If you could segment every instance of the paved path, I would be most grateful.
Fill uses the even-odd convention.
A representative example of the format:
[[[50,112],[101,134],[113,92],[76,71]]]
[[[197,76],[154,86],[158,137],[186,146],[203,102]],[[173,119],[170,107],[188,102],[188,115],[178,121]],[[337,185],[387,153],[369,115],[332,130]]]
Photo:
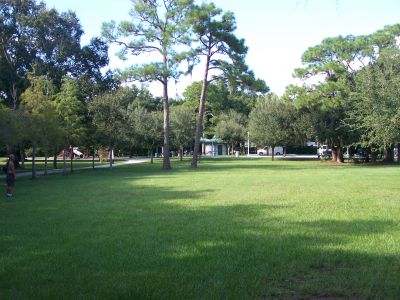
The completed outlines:
[[[113,164],[113,167],[117,167],[122,165],[135,164],[147,162],[150,160],[146,158],[136,158],[134,159],[129,159],[125,161],[120,161]],[[30,171],[28,172],[18,172],[16,173],[16,177],[25,177],[32,176],[32,172]],[[48,174],[55,174],[62,173],[64,169],[57,169],[53,170],[48,170]],[[92,165],[86,167],[73,167],[73,171],[80,170],[93,169]],[[95,169],[105,168],[109,168],[109,164],[104,164],[100,165],[95,165]],[[39,176],[44,175],[44,171],[42,170],[38,170],[40,171],[36,171],[36,175]],[[71,172],[70,171],[69,164],[69,159],[67,162],[67,173]],[[5,178],[5,174],[0,174],[0,178]]]

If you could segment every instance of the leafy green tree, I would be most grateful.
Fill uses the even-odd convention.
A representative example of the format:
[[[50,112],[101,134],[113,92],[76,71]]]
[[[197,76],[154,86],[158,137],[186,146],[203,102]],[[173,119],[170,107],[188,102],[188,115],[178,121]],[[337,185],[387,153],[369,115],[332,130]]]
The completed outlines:
[[[131,109],[134,108],[138,108],[140,107],[145,109],[148,111],[162,111],[163,108],[162,99],[158,97],[154,97],[150,92],[149,90],[144,87],[139,88],[135,86],[132,86],[128,88],[131,94],[131,98],[129,105]]]
[[[312,115],[309,111],[302,109],[296,109],[293,105],[291,109],[289,103],[289,115],[293,115],[293,118],[291,122],[286,125],[290,125],[291,129],[292,135],[288,144],[295,145],[306,145],[306,142],[314,140],[315,135],[315,131],[313,122]]]
[[[222,14],[222,10],[215,7],[214,3],[204,3],[200,6],[193,8],[191,15],[191,22],[193,27],[193,31],[198,41],[198,46],[197,53],[205,59],[204,70],[199,105],[195,137],[195,141],[193,158],[191,164],[193,168],[197,167],[200,142],[200,138],[203,128],[203,122],[208,85],[210,81],[219,77],[216,75],[210,77],[210,70],[219,70],[226,73],[230,73],[230,81],[234,78],[232,70],[239,70],[234,66],[244,66],[243,62],[247,49],[244,44],[244,40],[237,38],[234,34],[236,27],[236,22],[233,13],[229,12]]]
[[[180,159],[182,160],[183,152],[185,147],[189,147],[193,146],[194,136],[193,134],[195,130],[196,122],[195,114],[193,110],[189,107],[180,105],[182,106],[175,106],[171,108],[171,127],[172,139],[173,143],[179,150]]]
[[[21,96],[20,116],[21,116],[23,127],[21,129],[24,134],[25,139],[31,142],[33,150],[32,153],[32,179],[36,179],[36,168],[35,166],[36,152],[39,146],[47,151],[52,143],[57,139],[60,132],[60,128],[58,116],[55,108],[54,95],[55,95],[52,83],[44,77],[37,77],[29,76],[30,85]]]
[[[358,73],[356,79],[356,90],[351,94],[352,106],[346,123],[352,128],[358,130],[361,134],[361,144],[371,148],[373,153],[376,148],[381,148],[385,153],[385,160],[389,161],[393,161],[393,151],[391,150],[396,144],[400,142],[400,49],[392,48],[394,49],[384,49],[376,62]],[[377,156],[373,155],[373,159]]]
[[[295,86],[291,85],[287,87],[284,97],[283,97],[284,101],[292,103],[296,108],[298,114],[294,122],[301,122],[294,127],[295,137],[295,141],[300,142],[307,138],[307,140],[315,140],[321,143],[327,143],[332,145],[332,137],[337,137],[338,127],[340,126],[343,119],[343,113],[342,109],[337,111],[326,106],[324,104],[321,100],[321,95],[318,91],[318,87],[305,85],[301,86]]]
[[[9,153],[14,146],[18,145],[19,139],[18,132],[20,132],[19,127],[19,122],[18,116],[15,111],[12,110],[5,106],[0,104],[0,146],[6,146]]]
[[[355,135],[347,126],[342,126],[351,105],[350,95],[355,89],[355,77],[358,71],[366,66],[375,63],[383,49],[396,46],[397,40],[400,33],[400,25],[392,25],[367,36],[352,36],[329,38],[323,40],[321,44],[310,48],[303,54],[302,60],[305,67],[295,71],[296,76],[304,80],[312,78],[319,78],[321,83],[306,86],[295,96],[296,102],[300,102],[310,110],[314,112],[314,116],[317,121],[315,128],[320,141],[327,141],[332,147],[333,153],[332,160],[343,163],[342,147],[351,143]],[[292,87],[291,92],[296,91]]]
[[[149,111],[142,107],[128,106],[128,119],[131,129],[128,135],[132,137],[136,144],[140,145],[146,149],[151,159],[151,163],[153,163],[153,155],[155,147],[162,145],[163,135],[162,126],[163,128],[162,116],[161,111]]]
[[[257,101],[257,100],[260,96],[258,95],[245,93],[243,92],[235,92],[235,93],[229,95],[229,108],[234,110],[247,116],[249,115],[251,111],[254,107]]]
[[[27,86],[27,72],[31,72],[34,65],[38,74],[46,74],[51,77],[57,73],[59,80],[65,73],[65,67],[70,67],[71,59],[80,47],[80,38],[82,31],[74,13],[70,12],[64,14],[60,14],[55,10],[47,10],[43,2],[39,3],[35,0],[18,1],[0,0],[0,14],[2,17],[0,20],[0,41],[1,39],[0,63],[2,71],[0,77],[0,84],[2,97],[10,108],[16,109],[19,104],[19,96]],[[64,68],[64,73],[58,73]]]
[[[216,127],[216,136],[221,139],[228,143],[228,153],[232,153],[236,145],[239,145],[244,142],[247,136],[246,117],[243,115],[233,110],[231,110],[226,113],[221,114],[218,118],[218,121]]]
[[[110,156],[113,149],[118,145],[124,143],[128,131],[130,130],[128,122],[128,116],[127,112],[128,106],[132,99],[132,95],[129,89],[121,88],[120,89],[102,94],[94,98],[89,102],[88,107],[89,113],[91,116],[96,129],[96,131],[99,140],[103,145],[108,146],[110,152]],[[112,168],[112,159],[110,158],[110,168]]]
[[[171,169],[169,155],[169,107],[168,84],[169,79],[173,78],[177,79],[181,73],[178,68],[182,60],[187,57],[187,53],[181,50],[183,45],[187,44],[189,41],[186,18],[192,6],[193,0],[134,0],[131,14],[133,18],[132,22],[121,22],[118,26],[113,22],[103,24],[103,35],[110,42],[118,43],[122,48],[121,53],[121,57],[125,57],[128,52],[134,55],[156,53],[160,59],[159,62],[154,62],[133,67],[125,72],[125,77],[129,80],[150,81],[156,81],[161,83],[163,87],[163,109],[164,113],[163,122],[164,143],[163,150],[163,169],[167,170]],[[129,36],[133,39],[128,41]]]
[[[109,65],[108,44],[104,40],[98,37],[96,37],[91,39],[90,43],[77,51],[75,60],[69,68],[69,71],[72,77],[78,79],[80,78],[85,79],[91,83],[93,93],[98,93],[114,89],[120,85],[111,71],[107,71],[103,76],[102,69]]]
[[[0,45],[1,49],[0,54],[0,86],[2,99],[8,107],[16,109],[19,104],[19,97],[26,85],[26,79],[25,77],[26,71],[30,69],[35,57],[36,53],[32,36],[33,30],[33,19],[33,15],[38,16],[41,8],[44,8],[44,5],[37,5],[35,1],[16,1],[2,0],[0,3],[0,13],[1,17],[0,22]]]
[[[76,78],[84,78],[89,82],[108,86],[111,77],[102,75],[101,70],[108,62],[108,47],[106,43],[97,38],[93,39],[88,46],[81,47],[80,40],[83,32],[75,13],[71,12],[61,13],[54,9],[47,9],[44,2],[35,0],[18,1],[12,0],[0,0],[0,102],[16,111],[20,103],[20,96],[29,85],[28,74],[34,72],[33,75],[38,76],[44,75],[55,84],[57,90],[61,89],[62,78],[67,75]],[[19,141],[19,153],[15,156],[23,163],[23,150],[22,141]]]
[[[63,151],[64,169],[63,174],[66,174],[66,156],[67,148],[69,145],[71,152],[71,172],[72,170],[72,160],[73,156],[72,154],[73,146],[79,144],[85,137],[87,130],[85,122],[85,108],[83,104],[78,98],[79,92],[76,80],[69,78],[64,78],[62,84],[60,92],[55,95],[56,110],[60,119],[60,123],[62,124],[63,134],[63,143],[64,147]]]
[[[270,94],[265,97],[259,98],[249,117],[249,126],[251,139],[258,145],[267,145],[272,147],[272,160],[274,160],[274,148],[279,145],[286,145],[291,140],[292,136],[291,128],[286,125],[289,124],[293,121],[292,109],[287,103],[283,101],[277,96],[273,94]]]
[[[334,161],[343,162],[343,158],[341,150],[348,135],[348,131],[341,125],[346,113],[346,107],[351,87],[352,75],[351,70],[353,49],[352,44],[353,36],[344,38],[340,37],[326,39],[319,45],[310,48],[304,53],[302,58],[305,69],[296,69],[296,75],[304,79],[310,77],[316,77],[321,76],[326,79],[322,82],[306,88],[303,99],[298,97],[297,101],[305,100],[306,103],[310,104],[309,109],[318,112],[317,117],[324,117],[318,119],[320,126],[315,127],[320,129],[318,136],[321,142],[328,141],[328,144],[332,146],[333,153],[332,157]]]
[[[229,104],[229,92],[225,85],[221,82],[209,82],[207,89],[207,100],[205,103],[204,114],[211,113],[217,115],[225,111],[228,111],[230,107]],[[194,112],[198,112],[199,108],[199,100],[201,95],[202,85],[202,81],[196,81],[187,86],[183,93],[183,105],[191,108]]]
[[[204,114],[203,121],[203,136],[208,136],[210,137],[215,135],[215,124],[216,120],[215,116],[219,115],[223,112],[228,112],[231,106],[230,103],[230,95],[228,90],[225,84],[219,80],[215,82],[209,82],[207,90],[207,100],[205,104]],[[199,99],[201,94],[202,86],[202,82],[198,81],[191,84],[186,88],[183,94],[184,98],[182,106],[189,107],[198,115],[199,103]]]
[[[17,109],[19,104],[19,97],[29,85],[27,74],[35,70],[35,76],[46,75],[56,86],[58,90],[61,86],[63,77],[68,75],[76,78],[85,77],[93,82],[107,84],[110,78],[102,75],[101,69],[108,64],[108,45],[99,38],[95,38],[86,46],[81,47],[80,40],[83,33],[80,23],[75,13],[70,11],[61,13],[54,9],[47,9],[44,1],[30,0],[0,0],[0,99],[4,101],[9,108]]]
[[[221,80],[217,80],[217,81],[209,83],[207,87],[207,100],[205,103],[204,114],[206,117],[208,113],[212,113],[214,115],[218,115],[224,112],[227,112],[232,109],[247,116],[248,116],[255,104],[257,99],[260,95],[256,93],[248,93],[250,92],[236,90],[235,92],[231,93],[229,88],[226,83]],[[183,93],[184,101],[184,105],[192,108],[193,110],[198,112],[199,104],[199,99],[201,95],[202,82],[194,82],[188,86]]]

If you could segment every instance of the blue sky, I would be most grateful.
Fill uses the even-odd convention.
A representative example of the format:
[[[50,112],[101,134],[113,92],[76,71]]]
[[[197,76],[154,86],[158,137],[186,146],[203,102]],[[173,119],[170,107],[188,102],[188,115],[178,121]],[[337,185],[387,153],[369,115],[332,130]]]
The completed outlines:
[[[237,20],[237,35],[245,39],[249,50],[247,58],[247,63],[257,76],[265,81],[270,86],[271,91],[281,95],[288,84],[296,82],[292,79],[293,69],[301,66],[301,56],[307,48],[320,43],[324,38],[351,34],[356,35],[369,34],[388,25],[400,23],[400,0],[251,0],[215,0],[213,1],[220,9],[233,11]],[[90,38],[100,34],[102,22],[113,20],[119,21],[129,19],[130,0],[45,0],[49,9],[54,7],[60,11],[72,10],[76,12],[85,33],[82,43],[87,43]],[[174,92],[180,93],[190,81],[200,79],[195,77],[183,79]],[[111,67],[124,67],[114,56],[111,60]],[[157,94],[157,90],[152,89],[153,93]]]

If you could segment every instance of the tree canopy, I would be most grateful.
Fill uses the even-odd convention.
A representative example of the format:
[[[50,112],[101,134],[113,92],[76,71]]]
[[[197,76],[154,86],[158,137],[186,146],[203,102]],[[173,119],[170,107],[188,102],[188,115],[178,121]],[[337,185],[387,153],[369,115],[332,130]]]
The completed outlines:
[[[54,9],[47,9],[44,3],[37,0],[16,1],[0,0],[0,138],[2,147],[23,157],[24,150],[30,147],[34,155],[38,148],[47,154],[52,151],[56,159],[61,147],[81,146],[119,148],[132,152],[149,153],[152,157],[158,146],[163,148],[163,169],[170,169],[170,151],[194,150],[191,166],[196,168],[200,147],[200,136],[209,137],[217,135],[233,148],[243,144],[247,131],[258,146],[282,146],[302,144],[311,139],[333,148],[333,161],[342,162],[345,147],[365,146],[373,153],[382,152],[387,160],[393,159],[394,147],[400,142],[399,81],[399,52],[400,24],[391,25],[368,35],[330,37],[307,49],[302,56],[303,67],[294,70],[294,76],[302,81],[302,85],[288,87],[283,98],[270,93],[267,84],[256,77],[246,64],[247,47],[244,39],[236,35],[237,24],[233,12],[221,10],[211,2],[198,3],[192,0],[132,0],[131,20],[118,23],[113,21],[103,24],[102,37],[94,37],[88,45],[82,46],[80,42],[83,31],[75,13],[70,11],[61,13]],[[203,69],[202,80],[188,85],[181,98],[170,100],[168,93],[169,82],[193,72],[195,68]],[[137,57],[145,58],[141,64],[135,64],[114,72],[103,68],[108,65],[108,44],[119,44],[120,58]],[[145,87],[136,87],[132,82],[154,82],[162,86],[163,97],[154,97]]]
[[[400,35],[400,25],[385,26],[385,28],[369,35],[357,36],[341,36],[324,39],[321,44],[311,47],[303,54],[302,59],[304,67],[295,70],[295,75],[306,83],[301,87],[290,86],[287,90],[286,98],[295,101],[297,107],[307,108],[313,117],[316,136],[319,142],[326,143],[333,147],[333,161],[343,162],[342,148],[347,145],[355,144],[360,141],[356,136],[358,132],[352,127],[346,125],[349,115],[354,115],[354,92],[360,89],[360,79],[356,79],[359,73],[365,73],[364,69],[374,68],[382,55],[387,49],[394,49],[398,48],[397,40]],[[309,79],[319,79],[317,83],[307,84]]]
[[[39,2],[35,0],[18,1],[0,0],[0,49],[0,99],[10,108],[17,109],[20,101],[19,97],[29,85],[27,73],[34,71],[35,76],[47,75],[57,87],[61,87],[63,77],[67,75],[76,77],[86,76],[98,82],[103,79],[100,70],[108,64],[108,46],[99,39],[93,39],[90,45],[81,47],[80,41],[83,31],[75,13],[70,11],[61,13],[54,9],[48,10],[43,2]]]
[[[169,108],[168,81],[172,78],[179,78],[181,72],[178,68],[183,59],[187,57],[186,51],[180,48],[189,43],[190,39],[188,35],[186,16],[192,8],[193,0],[159,0],[155,1],[143,0],[134,0],[131,12],[132,20],[121,22],[118,26],[115,22],[103,23],[103,35],[109,42],[116,43],[121,46],[120,57],[125,58],[127,54],[138,55],[148,53],[154,53],[159,57],[158,61],[136,65],[126,69],[124,73],[124,77],[129,80],[138,80],[143,82],[152,81],[157,81],[161,83],[163,87],[163,100],[164,122],[163,130],[164,134],[163,155],[163,170],[171,169],[169,157]],[[125,41],[130,37],[130,41]]]

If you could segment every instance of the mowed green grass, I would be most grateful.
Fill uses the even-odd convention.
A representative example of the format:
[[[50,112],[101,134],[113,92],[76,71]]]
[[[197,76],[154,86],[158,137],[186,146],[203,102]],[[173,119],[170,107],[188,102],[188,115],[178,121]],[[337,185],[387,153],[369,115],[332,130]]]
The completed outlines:
[[[190,170],[188,161],[181,162],[174,161],[171,172],[162,172],[160,163],[118,167],[111,170],[77,171],[73,175],[40,177],[37,181],[18,178],[14,200],[8,202],[4,195],[0,201],[0,299],[400,299],[400,168],[396,166],[339,166],[313,161],[272,161],[265,159],[220,160],[202,160],[198,170]]]
[[[88,167],[92,167],[93,163],[91,159],[79,160],[81,159],[76,159],[72,161],[73,169],[75,168]],[[32,172],[32,161],[28,160],[24,162],[24,168],[19,168],[15,170],[18,173]],[[47,170],[62,169],[64,168],[63,160],[57,160],[57,168],[54,169],[53,160],[48,160],[47,165]],[[45,164],[44,160],[40,160],[35,162],[36,171],[40,171],[45,170]],[[108,161],[104,161],[101,163],[97,158],[94,164],[95,166],[104,165],[108,165],[109,163]],[[0,157],[0,165],[1,167],[5,166],[7,162],[7,158],[3,157]],[[71,162],[68,158],[66,164],[67,171],[69,171],[71,166]]]

